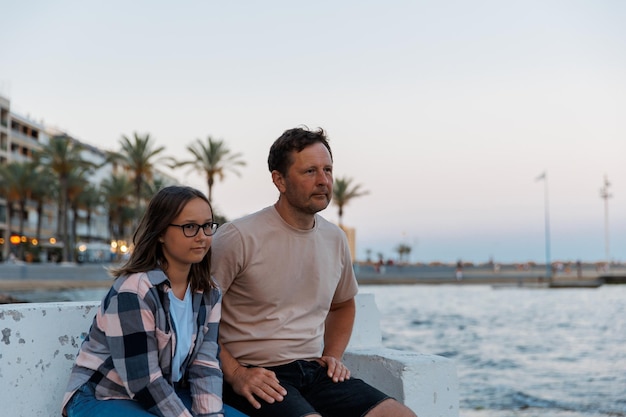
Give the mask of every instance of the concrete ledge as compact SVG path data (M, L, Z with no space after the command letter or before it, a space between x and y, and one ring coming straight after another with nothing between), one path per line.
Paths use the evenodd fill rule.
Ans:
M382 344L382 335L380 327L380 314L373 294L358 294L356 300L357 312L352 336L343 360L354 376L364 380L408 406L420 417L458 417L459 413L458 382L455 361L439 356L384 348Z
M380 348L345 352L344 361L355 376L364 380L402 402L414 411L418 416L439 417L458 417L458 384L455 365L453 361L439 356Z
M63 303L43 303L11 304L0 306L0 331L2 335L0 342L0 378L2 385L0 392L0 401L3 416L60 416L60 405L70 372L80 345L87 332L100 302L65 302Z
M47 417L60 415L60 404L70 372L80 345L87 332L99 305L99 301L87 302L35 303L0 305L0 378L2 385L0 396L2 415ZM372 294L357 295L357 314L354 331L344 359L354 375L385 391L414 410L419 417L458 417L458 385L454 361L438 356L382 348L379 313Z

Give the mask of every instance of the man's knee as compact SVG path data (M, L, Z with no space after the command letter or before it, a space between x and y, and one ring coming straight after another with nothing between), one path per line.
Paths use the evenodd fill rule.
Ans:
M388 399L383 401L376 406L367 413L365 417L386 417L390 416L399 417L417 417L415 413L407 407L394 399Z

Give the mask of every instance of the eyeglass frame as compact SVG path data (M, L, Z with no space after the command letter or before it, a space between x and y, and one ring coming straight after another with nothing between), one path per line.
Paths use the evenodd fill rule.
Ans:
M191 238L196 237L202 228L204 235L208 237L214 235L219 227L219 223L215 222L208 222L201 225L196 223L188 223L180 225L176 224L169 224L169 226L179 227L182 231L185 237ZM196 229L195 233L191 235L187 235L185 227L188 227L193 225ZM207 233L206 228L208 226L211 233Z

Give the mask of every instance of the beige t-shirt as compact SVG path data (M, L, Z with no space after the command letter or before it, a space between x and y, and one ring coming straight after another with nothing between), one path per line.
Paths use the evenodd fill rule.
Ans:
M275 366L298 360L308 360L320 357L323 349L324 323L331 304L347 301L355 296L358 290L346 237L342 230L316 214L314 229L308 230L294 229L282 219L274 207L270 206L258 212L221 226L212 241L212 274L223 289L222 316L220 327L220 339L231 354L242 363L261 366Z

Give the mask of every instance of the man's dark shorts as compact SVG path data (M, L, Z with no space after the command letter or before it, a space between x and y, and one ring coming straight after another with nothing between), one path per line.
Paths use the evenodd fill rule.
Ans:
M316 413L320 414L325 417L359 417L363 416L378 404L390 397L357 378L352 378L343 382L334 382L327 376L327 369L315 361L296 361L284 365L266 368L275 373L281 384L288 392L283 401L271 404L258 400L262 405L259 410L254 409L245 397L235 394L230 385L225 382L223 395L224 403L236 408L252 417L300 417Z

